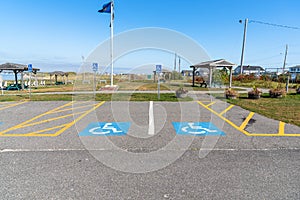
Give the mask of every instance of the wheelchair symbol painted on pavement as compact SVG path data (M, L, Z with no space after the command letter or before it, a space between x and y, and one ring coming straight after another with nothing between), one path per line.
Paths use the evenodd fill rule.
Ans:
M130 126L130 123L128 122L109 123L107 123L109 122L95 122L97 123L92 123L88 125L88 127L81 132L80 131L79 136L121 136L126 135Z
M182 135L186 135L205 136L222 136L226 134L220 130L213 124L209 122L174 122L172 123L177 134Z

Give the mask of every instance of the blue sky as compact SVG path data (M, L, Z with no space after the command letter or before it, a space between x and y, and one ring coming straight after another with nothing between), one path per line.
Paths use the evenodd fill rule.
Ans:
M109 15L96 13L107 1L97 0L0 0L0 23L1 29L0 36L0 63L9 62L14 62L26 64L31 63L45 71L63 70L68 71L77 71L81 61L81 56L87 57L100 43L109 38ZM170 0L115 0L115 35L131 29L147 27L157 27L171 29L183 33L197 42L204 48L212 59L224 58L239 65L242 44L243 26L237 21L247 18L254 20L296 27L300 27L299 15L300 1L296 0L192 0L188 1ZM258 65L265 67L282 67L284 57L285 45L289 44L289 52L286 65L292 66L300 63L300 30L288 29L253 23L249 23L248 27L245 57L245 64ZM175 62L170 58L170 63ZM190 66L182 66L186 69Z

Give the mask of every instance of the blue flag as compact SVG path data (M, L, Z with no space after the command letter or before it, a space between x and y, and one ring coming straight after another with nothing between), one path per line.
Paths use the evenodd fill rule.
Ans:
M111 6L112 2L110 2L105 4L104 4L101 10L98 10L98 12L103 13L111 13Z

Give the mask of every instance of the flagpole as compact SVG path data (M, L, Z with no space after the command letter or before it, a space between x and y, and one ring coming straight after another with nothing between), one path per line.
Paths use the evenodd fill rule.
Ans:
M113 59L113 47L114 43L113 43L114 27L114 2L115 1L111 0L111 28L110 26L111 30L111 88L114 85L113 81L113 77L114 69L113 71L114 66Z

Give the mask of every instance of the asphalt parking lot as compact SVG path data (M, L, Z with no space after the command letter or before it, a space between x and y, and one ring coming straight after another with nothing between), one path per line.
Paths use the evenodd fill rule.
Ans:
M200 99L199 101L174 103L162 102L103 102L85 101L63 102L10 102L0 103L0 133L1 165L0 172L2 186L0 192L0 199L300 199L300 193L300 164L299 149L300 127L269 119L262 116L222 102L209 99Z

